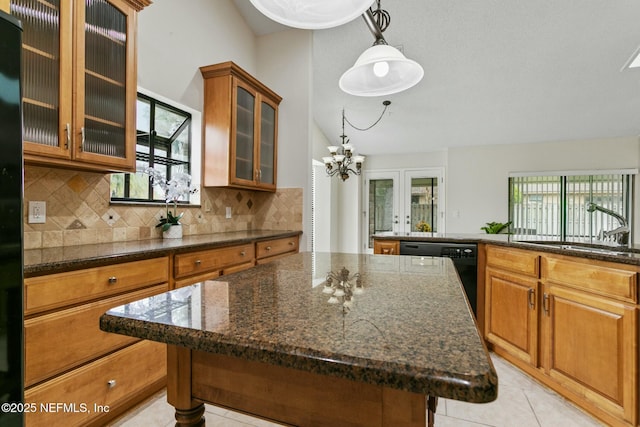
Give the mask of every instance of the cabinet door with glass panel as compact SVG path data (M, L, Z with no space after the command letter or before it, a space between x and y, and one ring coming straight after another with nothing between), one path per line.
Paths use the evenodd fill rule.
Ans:
M204 106L204 185L208 187L231 187L272 191L276 190L278 107L282 98L231 61L199 68L204 78L205 99Z
M135 106L136 86L135 35L137 10L149 1L130 3L124 0L87 0L75 2L64 0L11 0L11 12L24 23L23 53L24 62L23 71L24 137L25 162L109 171L114 170L132 170L135 166Z
M235 138L232 137L231 146L231 183L240 186L249 186L269 190L275 190L276 184L276 161L275 157L277 137L277 112L278 104L263 96L250 85L235 77L233 82L235 101L235 111L234 122Z

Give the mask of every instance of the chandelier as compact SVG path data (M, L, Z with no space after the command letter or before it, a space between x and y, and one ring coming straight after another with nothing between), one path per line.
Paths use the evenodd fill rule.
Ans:
M342 110L342 133L340 136L341 142L341 146L331 146L327 147L332 156L323 157L323 161L325 165L327 175L331 177L336 176L340 177L343 182L347 180L351 174L360 175L362 167L365 157L360 155L355 155L355 147L350 144L345 132L345 121L355 129L361 131L365 131L371 129L380 121L391 102L387 100L383 101L384 108L379 118L371 125L365 128L359 128L353 125L345 116L344 107Z
M330 297L327 302L330 304L337 304L341 302L344 309L349 310L353 304L354 296L355 295L363 294L364 290L360 274L356 273L350 276L350 271L344 267L338 272L329 272L327 273L325 285L322 293L330 295ZM351 282L355 280L355 285Z

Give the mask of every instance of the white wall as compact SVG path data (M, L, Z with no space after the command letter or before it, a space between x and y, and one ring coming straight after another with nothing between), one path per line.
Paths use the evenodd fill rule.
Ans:
M595 140L552 142L545 143L454 148L450 149L447 170L447 232L470 233L481 232L479 228L489 221L506 221L508 217L508 172L612 169L621 168L638 168L640 164L640 145L637 137ZM638 224L638 212L633 223ZM458 218L454 217L454 213L459 213ZM638 242L637 236L633 241Z
M549 142L543 143L452 148L445 152L434 152L416 153L409 155L369 156L365 162L366 171L400 168L445 167L446 209L447 233L483 233L480 229L486 222L495 221L505 222L508 218L508 172L530 172L617 169L640 169L640 142L638 137L627 137L595 140ZM344 195L340 200L340 215L347 215L347 222L351 224L351 212L358 209L360 201ZM640 243L640 208L636 207L634 219L634 243ZM355 234L351 231L341 227L342 231L353 233L342 240L340 250L348 249ZM635 200L640 200L640 177L637 176Z
M370 156L366 157L363 168L367 171L386 169L414 169L438 167L443 167L447 162L447 150L439 151L419 153L403 154L392 154L381 156ZM375 130L370 131L375 133Z
M330 207L329 212L329 216L324 223L327 225L330 243L329 246L330 251L335 252L339 251L338 237L339 233L337 224L340 218L338 199L338 195L340 180L328 176L324 173L318 175L318 179L329 181L330 189L329 194L324 196L326 198L322 202ZM312 123L312 158L318 162L322 162L322 158L328 155L329 153L326 147L332 145L331 143L321 131L315 122Z
M199 111L203 109L203 80L198 67L228 61L234 62L283 97L279 110L278 156L277 187L302 188L304 200L302 248L307 248L310 234L311 184L310 164L311 82L311 31L291 29L257 38L246 23L231 0L189 0L188 5L174 0L156 0L139 14L138 39L138 85L149 90Z
M310 250L311 222L311 190L312 186L311 175L311 126L312 120L311 109L312 65L311 61L312 41L312 31L289 29L258 38L257 51L258 79L284 98L279 107L278 156L277 185L283 188L302 188L304 200L303 209L303 233L300 244L301 250Z
M257 68L257 54L256 39L231 0L189 0L187 7L183 2L172 0L154 0L152 4L140 12L138 18L138 85L149 90L202 112L203 98L203 85L199 67L231 60L255 76Z

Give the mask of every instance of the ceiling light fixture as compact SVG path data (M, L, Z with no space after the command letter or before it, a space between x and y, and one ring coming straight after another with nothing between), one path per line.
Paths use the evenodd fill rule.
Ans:
M331 155L323 158L325 165L327 175L331 177L338 175L344 182L349 178L350 174L361 175L361 170L365 157L359 155L355 155L355 147L350 144L344 130L345 121L353 128L360 131L365 131L374 127L382 118L391 102L387 100L383 101L384 108L379 118L371 125L365 128L360 128L353 125L346 117L343 108L342 113L342 125L341 146L331 146L327 147ZM355 164L355 169L351 166Z
M341 25L351 21L364 13L374 1L370 0L325 0L321 1L315 0L250 0L253 5L263 14L272 20L291 27L305 29L325 29Z
M380 0L377 0L377 10L367 9L363 15L365 22L376 39L373 45L362 53L351 68L342 75L339 81L339 87L345 92L352 95L369 97L374 96L384 96L400 92L414 86L423 78L424 70L418 63L405 57L398 49L388 45L382 34L390 22L390 17L387 11L381 9Z

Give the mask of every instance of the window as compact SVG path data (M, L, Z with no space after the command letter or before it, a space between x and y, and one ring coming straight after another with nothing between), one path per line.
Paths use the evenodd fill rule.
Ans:
M147 166L163 172L169 181L175 173L186 173L192 175L193 182L198 182L192 174L191 161L192 135L192 114L153 97L139 92L137 98L136 173L120 173L111 175L111 201L140 202L165 202L163 193L158 187L151 184L150 177L142 172ZM184 200L183 203L189 203L189 200Z
M593 173L559 173L546 175L514 174L509 178L509 219L512 223L512 230L515 234L534 235L562 239L577 238L596 239L602 230L613 230L621 225L615 216L600 212L588 212L587 207L588 203L594 203L626 219L631 225L632 211L633 178L637 171L623 170L621 171L605 171Z

